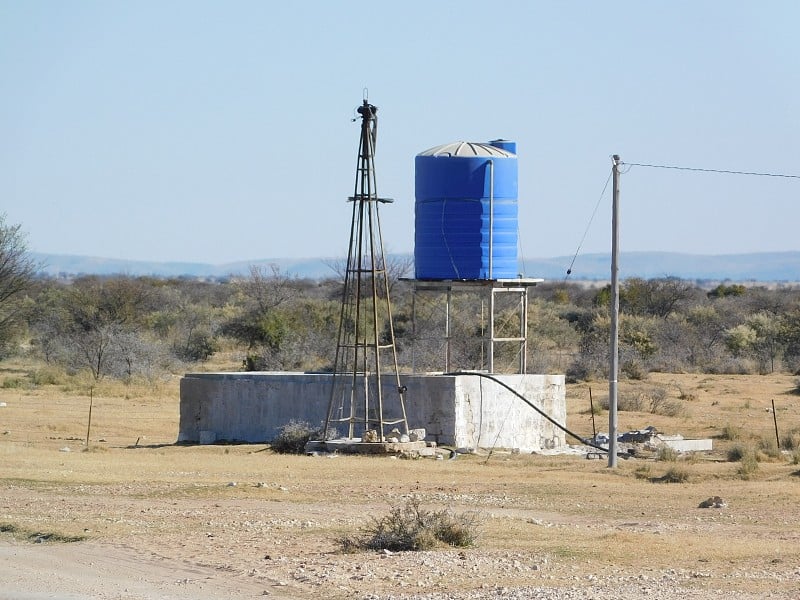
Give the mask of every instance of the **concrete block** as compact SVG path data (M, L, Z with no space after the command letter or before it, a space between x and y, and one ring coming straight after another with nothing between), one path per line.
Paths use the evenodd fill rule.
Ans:
M293 420L307 422L315 426L325 421L333 376L320 373L249 372L245 373L201 373L184 375L180 385L180 428L178 439L185 443L213 443L223 441L261 443L273 440L284 425ZM428 439L430 443L461 448L516 448L525 453L549 447L565 447L565 434L504 387L482 378L465 374L452 375L404 375L400 377L407 391L404 395L408 423L420 441ZM497 375L499 380L519 393L561 425L566 423L565 383L563 375L527 375ZM387 383L386 397L394 391L394 384Z

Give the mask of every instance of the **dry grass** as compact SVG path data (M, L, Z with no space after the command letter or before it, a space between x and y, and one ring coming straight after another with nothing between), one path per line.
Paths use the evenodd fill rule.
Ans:
M574 577L610 568L633 575L659 569L709 570L719 575L714 584L759 592L774 591L767 579L737 577L733 573L795 567L800 525L794 511L800 478L791 455L760 463L753 472L741 473L741 463L726 462L726 453L735 442L754 445L775 435L770 401L775 398L779 427L786 432L800 430L800 411L790 392L796 387L793 376L715 376L652 374L644 386L662 385L668 397L684 404L688 414L674 418L649 412L620 412L620 432L653 425L663 432L691 437L714 437L715 452L692 461L623 460L616 471L607 469L605 462L569 456L550 457L523 455L463 456L451 461L402 461L386 458L343 456L334 459L276 454L263 445L175 446L179 415L178 376L157 385L128 386L102 383L94 388L89 451L85 451L90 391L74 381L29 386L25 365L4 365L0 377L23 381L0 389L0 475L0 523L20 531L45 531L65 539L83 536L175 556L200 547L207 563L244 572L261 567L265 552L298 561L337 552L337 540L357 531L375 517L413 496L429 510L477 511L483 527L477 551L499 556L517 552L547 559L553 584L571 585ZM568 427L587 436L591 433L587 383L568 386ZM535 573L497 574L498 585L533 584ZM727 509L698 509L698 502L718 494L729 504ZM742 440L721 439L726 428L738 427ZM599 430L606 430L605 413L595 417ZM593 384L595 402L608 388ZM633 395L640 381L620 384Z

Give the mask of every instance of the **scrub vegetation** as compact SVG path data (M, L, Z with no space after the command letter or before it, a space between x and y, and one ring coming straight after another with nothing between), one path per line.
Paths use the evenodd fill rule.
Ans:
M248 276L209 281L118 276L111 277L39 278L29 274L26 285L16 290L13 301L0 301L15 325L0 330L2 357L21 357L43 362L47 376L57 378L82 372L95 381L111 378L126 382L157 381L166 375L226 359L228 368L238 370L330 371L337 338L342 283L336 273L323 281L296 279L274 268L252 267ZM653 372L670 373L746 374L797 373L800 368L800 289L786 287L715 285L668 278L645 280L633 278L621 283L620 368L623 379L647 381ZM609 326L609 288L583 283L545 283L531 289L528 316L528 372L566 373L570 381L589 381L606 378ZM443 371L444 298L420 294L414 309L412 284L401 279L404 269L395 266L391 283L395 334L401 370ZM456 293L451 304L450 363L464 369L484 369L485 351L481 338L488 327L483 303L477 294ZM685 389L676 400L653 388L638 397L620 398L621 408L680 416L688 397ZM519 329L518 313L499 304L495 335L513 337ZM518 366L517 346L496 348L495 372L513 372ZM23 377L3 383L8 387L26 385ZM416 316L417 327L412 327L412 308Z

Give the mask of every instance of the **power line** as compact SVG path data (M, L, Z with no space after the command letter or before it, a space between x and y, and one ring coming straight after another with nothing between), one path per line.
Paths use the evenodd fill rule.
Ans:
M770 177L783 178L800 179L800 175L774 173L756 172L717 169L689 167L666 165L649 164L639 163L620 163L629 167L639 166L640 167L668 169L688 171L740 175Z
M590 217L585 230L570 264L566 271L565 280L571 275L574 264L585 240L592 223L612 177L612 172L610 172L606 180L601 193Z

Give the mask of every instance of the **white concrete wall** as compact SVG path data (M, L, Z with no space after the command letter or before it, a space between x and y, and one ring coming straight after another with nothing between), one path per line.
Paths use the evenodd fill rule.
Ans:
M329 400L332 376L328 374L254 372L250 373L211 373L187 374L181 381L180 428L178 442L209 443L216 441L264 442L274 438L283 426L291 420L304 421L316 426L324 422ZM453 375L405 375L400 378L406 387L405 400L409 428L426 428L428 440L461 448L517 448L525 452L562 446L566 443L564 433L511 393L491 380L466 374ZM563 426L566 422L565 384L563 375L502 375L497 377ZM393 383L386 383L384 398L396 397ZM391 402L385 402L384 417L391 418Z

